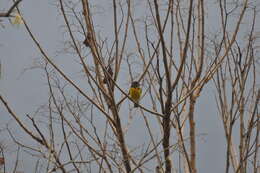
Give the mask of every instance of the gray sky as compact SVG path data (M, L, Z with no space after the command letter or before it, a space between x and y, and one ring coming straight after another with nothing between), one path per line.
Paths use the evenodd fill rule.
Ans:
M22 120L29 121L25 119L25 114L33 114L39 106L47 102L47 96L48 90L44 74L41 70L36 69L24 71L24 69L34 66L41 56L23 26L16 27L10 24L8 20L4 19L2 23L5 27L0 29L0 57L2 65L2 77L0 81L0 93L9 103ZM218 115L215 102L213 86L210 84L202 90L204 94L198 99L196 112L197 134L203 134L197 137L198 163L198 172L206 172L217 173L224 172L225 164L225 141L222 123ZM70 56L57 53L63 49L64 28L61 27L63 20L57 11L51 0L47 1L37 0L22 0L20 8L24 17L43 47L54 60L56 62L62 66L66 73L75 78L80 79L81 77L77 68L77 63ZM133 145L141 141L145 141L144 135L147 134L142 131L142 124L140 121L141 117L134 116L131 125L127 134L127 141ZM22 139L27 138L20 128L15 128L15 124L0 103L0 128L4 128L8 122L14 133ZM33 158L23 153L22 160L23 165L20 165L20 169L30 173L33 168L32 165ZM94 22L109 26L109 15L102 15ZM2 0L0 3L0 10L6 9L12 4L7 0ZM4 143L11 144L10 138L5 133L0 135L0 141L4 141ZM214 12L212 8L212 13L207 14L209 18L214 17ZM14 146L8 146L9 150L15 150ZM104 33L109 32L109 28L104 28ZM109 7L105 13L111 13ZM122 122L126 124L127 118ZM12 163L10 158L7 163ZM208 28L213 29L211 24ZM174 139L175 132L172 136Z

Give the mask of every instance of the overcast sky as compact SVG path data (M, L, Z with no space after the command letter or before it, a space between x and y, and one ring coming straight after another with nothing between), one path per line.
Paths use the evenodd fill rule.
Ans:
M45 77L42 71L37 69L29 70L24 70L34 66L41 56L28 34L23 26L14 26L10 24L9 20L5 19L0 23L5 27L0 27L0 58L2 65L2 75L0 81L0 93L8 102L23 121L26 114L32 114L41 105L47 102L48 97L47 92L47 87ZM198 172L205 173L203 172L219 173L224 172L225 164L225 139L221 120L217 113L213 86L210 84L203 90L204 94L198 100L196 112L197 134L202 134L197 138L198 162ZM77 74L78 70L75 61L72 62L69 56L62 56L57 52L63 49L64 30L61 26L63 22L63 18L58 13L51 0L46 1L40 0L22 0L20 7L21 11L28 24L32 29L32 31L48 53L58 64L61 64L64 70L73 76L80 78L80 75ZM5 128L7 123L11 126L14 133L22 139L28 138L19 128L15 128L15 123L0 103L0 128ZM143 140L142 132L142 128L139 122L140 117L134 117L126 140L133 142ZM33 169L32 164L33 158L23 153L22 158L22 163L19 169L29 173ZM9 145L7 148L11 151L16 149L11 143L10 137L5 133L0 133L0 140ZM0 0L0 10L6 10L11 5L11 1L7 0ZM104 14L95 22L109 25L109 21ZM208 13L209 18L215 16L210 13ZM11 158L6 162L10 165ZM213 28L211 24L208 29ZM172 138L176 135L173 133ZM259 22L256 24L259 26Z

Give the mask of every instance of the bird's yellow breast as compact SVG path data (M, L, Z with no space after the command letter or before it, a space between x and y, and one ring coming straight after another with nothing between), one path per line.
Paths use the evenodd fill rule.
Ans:
M133 100L138 101L140 99L141 93L142 92L141 88L130 88L130 95Z

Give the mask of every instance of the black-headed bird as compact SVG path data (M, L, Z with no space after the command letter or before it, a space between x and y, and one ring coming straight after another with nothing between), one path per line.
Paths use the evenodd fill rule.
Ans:
M130 88L129 92L130 96L134 101L135 102L134 107L138 107L139 101L142 93L142 89L140 87L140 83L137 81L133 81Z
M161 169L160 166L156 166L156 170L155 168L156 172L157 173L163 173L162 167Z

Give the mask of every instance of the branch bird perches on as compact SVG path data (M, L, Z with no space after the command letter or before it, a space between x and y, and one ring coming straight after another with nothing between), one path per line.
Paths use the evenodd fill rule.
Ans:
M13 10L22 0L18 0L15 2L14 3L9 9L7 12L0 13L0 17L11 17L11 14Z

